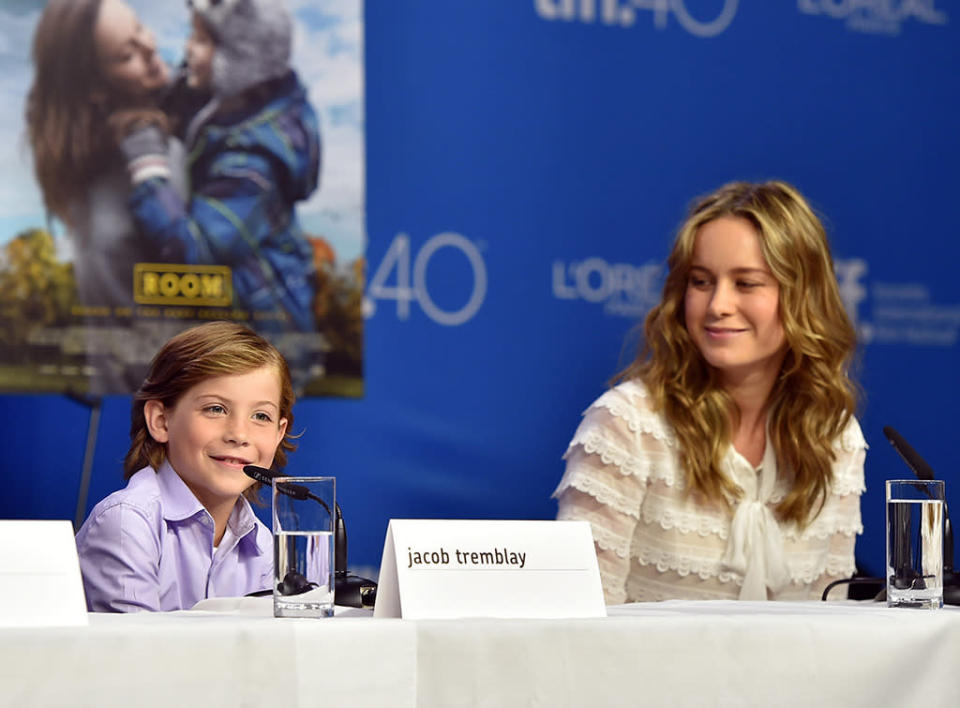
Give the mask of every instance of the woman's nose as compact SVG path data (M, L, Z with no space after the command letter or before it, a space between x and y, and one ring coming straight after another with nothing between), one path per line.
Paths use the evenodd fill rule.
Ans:
M710 298L709 305L709 311L712 316L718 317L731 314L735 308L735 293L730 285L726 284L721 281L717 283Z

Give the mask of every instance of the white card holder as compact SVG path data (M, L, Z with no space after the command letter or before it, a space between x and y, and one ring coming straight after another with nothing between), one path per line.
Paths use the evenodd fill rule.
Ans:
M471 617L525 618L567 618L604 617L606 613L594 544L589 523L584 521L391 520L387 531L381 565L374 617L401 617L405 619L437 619Z
M71 524L67 521L35 520L0 520L0 627L82 626L88 624L88 619L75 540Z

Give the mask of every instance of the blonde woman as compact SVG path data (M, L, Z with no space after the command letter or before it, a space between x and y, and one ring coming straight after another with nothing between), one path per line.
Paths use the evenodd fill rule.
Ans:
M790 184L775 182L727 184L694 204L673 245L661 303L650 311L645 324L645 346L637 360L618 377L619 383L589 407L565 455L566 471L556 491L560 519L587 519L592 525L607 603L672 599L815 600L830 581L853 574L855 537L862 529L859 509L866 445L855 417L856 389L848 373L856 338L840 298L824 229L803 197Z

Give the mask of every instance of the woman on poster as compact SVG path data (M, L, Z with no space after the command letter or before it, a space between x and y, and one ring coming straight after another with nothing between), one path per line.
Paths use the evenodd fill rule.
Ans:
M131 335L134 263L156 260L158 253L141 235L128 209L131 188L123 155L117 146L113 126L121 116L127 121L167 124L158 106L168 87L171 72L157 54L154 37L123 0L51 0L44 8L33 38L34 79L27 98L26 123L36 176L48 212L64 223L72 250L79 311L83 316L88 364L94 368L90 388L97 393L126 392L137 388L144 372L131 363L136 358L129 348L140 341L150 352L153 342ZM183 149L177 139L165 138L169 183L176 194L185 194ZM157 335L164 341L172 333L165 330Z

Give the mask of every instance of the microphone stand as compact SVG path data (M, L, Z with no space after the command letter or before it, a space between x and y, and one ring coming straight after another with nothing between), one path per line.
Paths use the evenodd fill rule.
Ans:
M373 609L376 600L377 585L374 581L352 574L347 569L347 535L343 517L337 503L337 522L335 540L335 604L349 607Z
M944 528L943 551L944 556L943 571L943 596L945 604L960 605L960 574L954 570L954 541L953 530L946 501L944 499Z
M943 602L950 605L960 605L960 574L954 570L954 542L953 529L946 500L943 499L943 540L942 544L943 554L942 580ZM931 467L901 435L890 426L885 426L882 431L895 450L913 472L917 478L923 481L931 481L935 479L934 473ZM884 597L877 596L878 600L885 599L885 588L881 593Z

